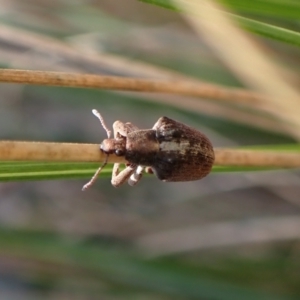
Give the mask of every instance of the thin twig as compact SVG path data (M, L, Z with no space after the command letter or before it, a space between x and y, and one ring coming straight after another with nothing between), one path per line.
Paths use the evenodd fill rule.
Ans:
M10 141L0 141L0 161L48 161L59 162L57 161L66 162L104 162L107 156L105 153L101 151L98 144L61 143L43 142ZM124 158L119 157L112 154L108 158L108 162L126 162Z
M294 167L300 167L300 152L292 152L288 151L284 152L280 151L253 150L235 149L230 149L220 148L215 150L215 165L239 166L254 167L281 167L285 168Z
M96 88L116 90L145 92L166 93L181 95L194 96L220 100L225 100L239 105L244 104L253 106L253 104L264 106L266 98L262 95L257 93L235 88L217 87L210 84L198 84L186 81L170 80L157 80L134 78L85 74L80 74L57 72L25 70L7 69L0 69L0 82L16 83L53 86L69 87Z
M25 69L33 66L43 66L43 69L48 70L76 71L82 73L88 70L93 70L93 72L105 75L108 69L117 76L164 79L191 82L199 86L210 86L217 91L225 86L210 82L209 83L184 74L136 60L129 60L123 57L106 53L99 52L95 53L80 51L61 40L55 39L24 30L14 28L0 24L0 44L5 45L5 49L0 47L2 61L8 61L8 65L18 65ZM299 130L292 124L284 122L278 122L281 118L282 110L270 112L277 118L272 118L260 113L261 106L250 103L247 110L235 105L219 105L218 101L201 101L196 97L186 96L183 103L181 95L156 94L155 97L147 93L143 93L138 99L140 100L147 99L161 103L168 103L173 106L190 110L215 117L225 118L238 123L274 132L281 132L299 138ZM179 34L177 39L181 39L181 34ZM272 108L272 105L268 105L268 109ZM51 53L51 59L49 60L49 53ZM245 88L244 92L249 93ZM253 120L255 116L255 123Z
M107 155L100 150L98 144L57 143L41 142L0 141L0 161L48 161L52 162L56 161L89 162L104 162ZM226 149L218 148L215 151L215 165L222 166L272 167L293 168L300 168L300 153L288 151L286 152L258 150ZM112 154L108 158L108 163L126 163L125 159Z

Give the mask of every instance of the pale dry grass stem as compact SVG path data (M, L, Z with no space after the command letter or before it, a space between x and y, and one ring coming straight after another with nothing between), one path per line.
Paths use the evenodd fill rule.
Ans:
M185 18L200 37L205 40L208 45L230 70L248 87L266 96L260 108L266 110L270 113L278 118L290 133L299 140L300 138L300 99L298 91L284 75L284 73L280 66L275 63L270 54L265 51L259 45L258 41L254 40L254 37L239 29L234 22L220 5L216 1L208 0L172 0L180 10Z
M48 161L53 162L57 161L64 162L105 162L107 158L107 163L126 163L125 158L112 154L107 157L107 155L99 149L99 144L60 143L38 142L8 141L0 141L0 161ZM278 151L229 149L215 148L215 166L229 166L262 167L300 168L300 152L284 151L286 152Z
M257 93L247 91L242 89L221 87L210 84L179 80L147 79L123 77L98 75L43 71L8 69L0 69L0 82L27 84L51 86L93 88L128 91L159 93L166 93L180 95L200 97L218 100L241 105L249 105L262 107L265 101L264 96Z

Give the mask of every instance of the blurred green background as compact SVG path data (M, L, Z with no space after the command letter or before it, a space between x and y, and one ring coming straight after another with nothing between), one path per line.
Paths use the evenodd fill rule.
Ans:
M0 299L225 299L300 299L300 171L269 171L248 173L215 173L200 181L183 183L164 183L147 175L134 189L126 184L117 190L111 186L108 172L87 192L81 192L81 186L90 179L6 182L0 184ZM2 67L91 73L148 78L166 78L192 76L201 80L231 87L243 87L241 81L231 73L205 43L197 36L177 13L152 5L132 0L54 0L2 1L0 3L0 62ZM90 111L94 108L100 111L109 127L116 120L129 121L141 128L151 128L160 116L166 115L201 130L210 137L215 146L227 147L295 143L294 139L284 131L281 123L269 115L239 107L180 96L127 93L96 90L0 84L0 138L8 140L48 141L100 143L106 134ZM238 15L299 32L300 11L298 1L223 1ZM288 43L252 34L253 39L278 60L295 84L299 87L299 48Z

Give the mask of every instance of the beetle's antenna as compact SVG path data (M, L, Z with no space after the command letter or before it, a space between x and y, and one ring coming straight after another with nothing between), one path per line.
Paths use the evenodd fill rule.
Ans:
M99 120L102 126L107 133L108 138L110 138L111 134L111 132L107 127L103 118L99 112L95 109L93 109L92 112Z
M96 181L98 176L107 163L108 159L108 156L110 155L107 155L104 163L100 166L91 179L88 183L83 186L82 191L84 191L91 187L95 182Z
M89 182L83 186L82 191L84 191L88 189L88 188L92 186L97 179L98 176L107 163L108 159L108 153L104 162L97 170ZM111 134L111 132L107 127L103 118L99 112L95 109L93 109L92 112L99 120L102 126L107 133L108 138L110 138Z

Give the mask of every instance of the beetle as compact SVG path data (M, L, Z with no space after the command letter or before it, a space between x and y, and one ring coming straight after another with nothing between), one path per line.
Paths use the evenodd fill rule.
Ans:
M102 169L106 165L109 154L114 154L118 156L123 156L127 162L125 169L120 172L120 163L115 163L113 169L111 182L114 187L118 187L127 181L132 187L139 182L144 171L149 173L153 173L161 180L167 182L192 181L201 179L210 173L214 162L215 157L213 147L210 141L204 134L193 128L164 116L158 119L152 129L140 129L131 123L124 123L120 121L115 121L113 125L114 138L111 138L111 132L106 126L104 120L98 111L94 109L93 114L100 120L102 127L106 130L108 138L103 140L99 147L107 156L106 161L96 172L92 179L82 188L85 190L91 186L95 181Z

